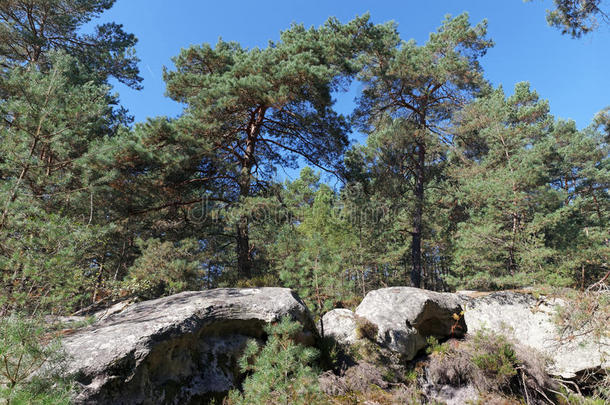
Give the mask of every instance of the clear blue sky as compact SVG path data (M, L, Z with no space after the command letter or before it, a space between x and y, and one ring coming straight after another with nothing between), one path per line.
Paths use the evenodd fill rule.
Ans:
M100 21L113 21L123 24L126 31L134 33L140 39L137 47L144 90L136 92L120 85L115 88L120 93L122 102L140 122L151 116L165 115L172 117L179 114L182 107L164 96L165 86L161 75L163 66L172 67L171 57L177 55L180 49L193 44L216 43L218 38L237 41L248 47L264 47L270 39L277 40L280 32L294 22L316 27L332 15L345 22L368 11L374 22L396 21L403 40L414 38L418 43L424 43L430 32L436 30L446 14L456 15L467 10L473 24L487 18L489 26L489 35L497 44L482 60L487 77L495 85L503 85L508 93L518 81L529 81L542 97L550 101L551 111L556 117L574 119L580 128L587 126L595 113L610 104L610 28L603 26L593 34L577 40L562 35L558 30L548 27L545 20L545 9L552 6L552 0L536 0L528 4L520 0L371 0L262 0L256 1L224 0L217 1L195 0L118 0L113 9L103 15ZM352 94L339 96L337 107L341 112L349 113L353 105Z

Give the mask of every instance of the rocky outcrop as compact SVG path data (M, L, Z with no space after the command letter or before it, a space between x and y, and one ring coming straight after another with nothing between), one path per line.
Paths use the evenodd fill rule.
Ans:
M96 323L66 336L62 342L71 359L68 372L74 374L81 388L74 402L82 404L204 404L211 398L220 398L241 379L237 362L249 338L265 340L264 326L286 316L303 323L305 332L300 338L300 343L313 344L317 333L307 308L291 290L281 288L221 289L198 292L187 292L151 301L118 305L96 316ZM325 314L320 325L326 335L345 345L353 345L348 356L358 353L357 361L348 363L339 376L326 373L321 381L324 391L334 396L346 392L365 391L370 384L392 391L394 385L384 387L385 375L405 375L405 360L412 360L426 345L426 337L433 336L439 338L456 337L486 329L509 337L512 341L537 350L550 358L548 373L570 378L584 371L609 367L608 340L597 342L587 335L575 337L571 340L559 339L558 327L553 321L556 305L570 305L559 299L536 298L530 294L512 292L456 294L440 293L408 287L392 287L369 292L355 311L336 309ZM424 391L429 397L448 402L455 398L458 402L473 395L471 389L452 391L451 384L436 383L431 378ZM82 323L80 318L72 323Z
M575 336L571 339L561 339L559 328L553 320L557 306L570 305L561 299L540 297L536 299L532 294L504 291L488 294L467 292L459 294L465 307L465 319L469 333L473 333L484 328L505 335L514 341L535 349L551 360L548 366L548 372L553 375L557 375L567 378L572 378L582 371L610 367L610 339L604 338L598 342L590 335Z
M331 311L323 317L325 333L334 337L341 343L353 344L357 336L356 332L358 317L362 318L374 325L377 330L376 341L383 346L400 354L407 360L414 358L418 351L426 346L426 337L433 336L441 338L452 336L462 336L466 330L466 326L460 315L462 309L458 297L453 294L435 292L409 287L390 287L369 292L365 297L354 313L344 309Z
M402 355L403 359L411 360L426 344L426 337L433 336L441 338L462 336L465 332L474 333L485 328L508 337L515 342L534 349L549 359L547 372L566 378L572 378L585 371L610 367L610 339L604 338L600 341L587 334L573 336L569 339L561 338L559 329L554 320L557 307L570 305L560 298L536 298L531 293L507 291L491 293L472 292L461 292L457 294L439 293L408 287L392 287L369 292L354 313L346 309L336 309L323 316L325 336L331 336L340 343L351 345L358 341L357 328L361 327L360 318L368 321L377 327L376 341L382 346Z
M186 292L156 300L133 304L64 339L64 347L71 358L69 372L75 374L82 389L75 402L89 404L178 404L201 403L207 399L221 395L233 387L239 377L237 361L248 339L253 338L264 339L264 326L285 316L298 320L306 327L301 341L312 344L316 331L307 308L291 290L280 288L260 288L256 289L220 289L198 292Z

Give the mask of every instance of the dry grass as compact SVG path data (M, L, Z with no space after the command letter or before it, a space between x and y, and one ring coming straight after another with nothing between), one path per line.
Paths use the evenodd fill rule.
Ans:
M367 339L374 342L376 340L378 332L378 327L373 323L364 317L356 316L356 335L358 339Z
M490 398L484 403L491 403L492 397L500 401L511 401L516 400L528 403L553 403L551 389L556 389L555 383L547 374L545 370L545 361L533 350L514 344L502 336L490 333L481 332L461 342L453 340L442 345L442 349L432 353L427 369L427 375L429 382L440 385L461 386L473 385L483 395Z

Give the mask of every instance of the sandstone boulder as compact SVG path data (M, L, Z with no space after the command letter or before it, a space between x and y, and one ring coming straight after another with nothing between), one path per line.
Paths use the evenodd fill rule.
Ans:
M282 288L259 288L255 289L219 289L197 292L186 292L163 298L131 305L86 328L78 330L63 341L66 352L71 358L68 372L75 374L82 389L75 402L86 404L178 404L203 403L213 397L218 397L233 387L239 377L237 362L249 338L264 338L263 326L287 315L302 323L306 331L302 339L306 343L313 343L316 331L306 306L291 290Z
M325 336L334 338L339 344L354 344L358 338L356 332L357 325L355 313L348 309L333 309L325 314L322 319L320 331Z
M574 378L579 373L584 371L610 367L610 339L604 338L600 341L596 341L591 335L575 336L572 340L560 339L559 328L553 320L557 306L568 305L565 301L557 298L536 298L530 294L506 291L488 294L474 293L460 294L465 308L465 319L469 332L473 333L484 328L504 335L521 344L535 349L551 360L547 369L548 373L566 378Z
M409 287L390 287L369 292L357 308L355 314L366 319L378 327L377 342L395 352L400 353L405 359L410 360L414 358L418 351L426 346L426 338L430 336L441 338L452 336L458 337L463 335L466 331L464 320L460 315L462 311L461 302L457 295L448 293L441 293Z

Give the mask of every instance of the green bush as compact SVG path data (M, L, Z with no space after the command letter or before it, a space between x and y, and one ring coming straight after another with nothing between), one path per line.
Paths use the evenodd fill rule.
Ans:
M58 340L49 337L41 321L22 317L16 315L0 318L0 365L0 397L6 405L28 404L41 404L50 405L69 404L70 400L71 385L69 380L61 376L62 367L65 363L65 355L62 351Z
M135 261L123 283L124 290L143 299L153 299L178 293L187 290L198 290L204 288L203 280L204 276L201 261L199 242L193 239L186 239L176 243L162 241L158 239L153 238L145 240L139 239L135 242L142 253Z
M474 335L473 346L474 353L472 357L472 361L483 373L496 380L502 385L506 384L511 378L517 374L518 359L513 348L512 344L508 342L504 336L487 334L480 332Z
M302 325L287 318L283 318L279 323L267 326L265 330L269 336L266 344L261 348L256 340L249 341L244 353L239 362L242 373L249 373L243 384L242 392L234 390L229 393L228 403L232 405L245 404L319 404L324 402L324 397L319 389L317 381L318 374L313 365L318 356L318 351L296 343L295 340L302 331Z
M429 336L426 340L428 347L427 345L426 352L428 354L435 354L442 355L448 352L449 345L445 344L441 344L437 338L432 336Z

